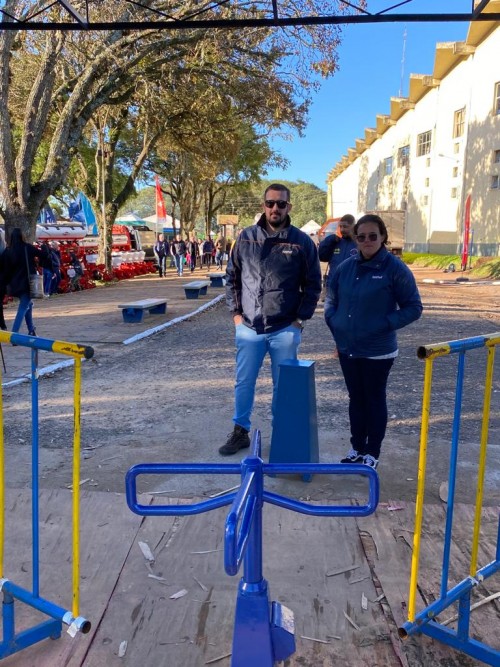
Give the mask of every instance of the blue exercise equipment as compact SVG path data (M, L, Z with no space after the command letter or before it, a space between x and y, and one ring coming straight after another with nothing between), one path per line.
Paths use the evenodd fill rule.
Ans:
M126 475L126 497L129 508L137 514L144 516L187 516L206 512L231 504L225 523L224 564L226 574L236 576L243 562L243 575L239 585L236 604L231 667L272 667L276 662L285 660L295 652L294 621L293 612L277 602L270 602L267 582L262 576L262 513L264 502L307 515L330 517L356 517L372 515L379 503L379 479L374 469L364 465L288 463L266 464L261 458L261 433L257 430L252 435L251 454L240 463L224 464L195 463L185 464L167 463L161 464L141 464L131 467ZM360 506L340 506L311 505L264 490L264 474L328 474L361 475L367 478L369 483L368 503ZM138 476L148 474L241 474L240 490L218 497L189 505L143 505L138 503L136 481Z
M269 463L319 463L319 453L314 361L289 359L280 363L277 387L276 412L273 417L273 427ZM312 474L302 474L303 481L311 481Z

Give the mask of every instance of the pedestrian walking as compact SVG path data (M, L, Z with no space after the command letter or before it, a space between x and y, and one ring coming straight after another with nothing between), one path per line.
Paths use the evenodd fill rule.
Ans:
M340 364L349 396L349 414L351 438L351 448L340 463L361 463L377 469L387 423L387 411L386 390L389 373L398 354L396 331L418 319L422 312L422 304L413 274L402 261L387 250L388 233L384 222L378 215L369 214L360 218L353 228L358 247L357 254L344 261L333 274L325 304L325 318L338 348Z
M321 292L321 273L316 246L307 234L292 226L289 214L292 208L289 189L280 184L272 184L265 190L263 212L257 224L243 230L233 247L226 271L226 299L235 324L236 366L234 428L219 451L220 455L230 455L250 445L249 433L257 378L266 354L270 354L273 384L272 412L275 413L279 364L284 360L297 358L304 322L312 317Z
M12 328L12 332L18 333L24 317L29 335L37 335L32 316L33 303L30 293L30 275L36 273L35 257L40 259L42 255L41 250L26 242L20 229L15 227L11 233L8 247L4 253L4 269L8 292L19 299L19 304Z
M155 244L154 245L153 249L159 272L159 277L166 277L166 260L170 253L169 242L164 238L164 234L160 233Z
M176 271L178 276L182 276L186 253L187 252L186 243L182 239L180 234L177 234L175 240L171 244L170 250L172 255L174 259Z

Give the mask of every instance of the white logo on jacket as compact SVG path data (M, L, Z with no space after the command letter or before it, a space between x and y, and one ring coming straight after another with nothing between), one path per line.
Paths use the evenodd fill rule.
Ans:
M383 275L374 275L373 274L372 279L382 279L383 277Z

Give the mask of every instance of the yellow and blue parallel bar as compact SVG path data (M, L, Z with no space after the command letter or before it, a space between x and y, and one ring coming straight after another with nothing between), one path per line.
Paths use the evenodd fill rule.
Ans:
M500 667L500 653L486 645L469 638L470 591L480 580L500 570L500 521L496 553L496 560L478 571L477 566L484 484L494 362L496 346L500 344L500 333L491 334L419 347L417 353L419 358L425 360L425 366L421 430L414 538L410 581L408 621L400 629L400 636L404 637L416 632L423 632L490 664ZM434 359L454 353L459 353L452 434L445 534L440 598L417 615L416 606L418 575L423 517L426 466L433 364ZM468 578L448 591L448 579L451 545L461 411L466 351L484 347L488 350L483 405L478 475L470 568ZM455 601L459 602L458 631L448 629L434 621L434 617Z
M0 587L4 595L3 614L4 638L0 645L0 659L20 650L49 636L54 638L60 635L60 626L63 621L73 627L74 631L89 632L91 623L79 616L79 583L80 551L79 536L80 530L79 511L80 489L81 411L81 359L91 359L94 352L92 347L61 341L57 341L15 333L0 331L0 342L31 348L32 435L32 547L33 557L32 580L32 591L28 591L3 578L5 533L4 534L5 502L5 465L3 415L3 397L1 369L0 370ZM61 354L74 358L74 397L72 528L72 612L67 611L40 597L39 584L39 442L38 433L39 418L38 409L39 400L38 391L38 354L40 350ZM20 600L46 613L54 619L41 624L16 636L14 618L14 599Z

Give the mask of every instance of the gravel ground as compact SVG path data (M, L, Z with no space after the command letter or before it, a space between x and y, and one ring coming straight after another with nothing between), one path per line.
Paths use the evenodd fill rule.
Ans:
M83 367L82 414L82 478L87 486L101 491L124 492L124 474L131 465L142 462L229 462L216 453L232 426L234 359L233 326L223 303L199 315L132 345L107 347ZM500 330L499 311L500 285L419 285L425 308L423 318L399 333L400 355L393 368L388 387L389 422L379 467L382 499L411 500L415 497L424 366L416 357L416 348L420 345L491 333ZM332 359L333 342L323 319L322 303L306 327L300 352L301 358L315 360L317 406L321 462L336 462L349 446L346 391L338 362ZM40 466L42 487L59 488L71 484L72 448L72 371L68 369L40 381ZM429 439L427 495L430 502L437 502L440 485L447 477L457 366L457 354L435 361ZM463 502L473 502L480 433L486 355L484 349L467 352L460 436L457 499ZM31 451L30 389L26 384L6 389L4 395L7 484L12 487L30 486ZM364 482L336 477L315 476L310 484L290 476L267 479L266 487L287 495L323 500L365 496ZM148 477L139 489L186 497L213 494L239 483L234 477L201 475L197 477L179 476ZM498 478L500 467L500 376L496 367L493 387L485 500L489 505L500 501ZM271 386L270 369L266 361L258 386L252 427L262 430L264 458L269 455Z

